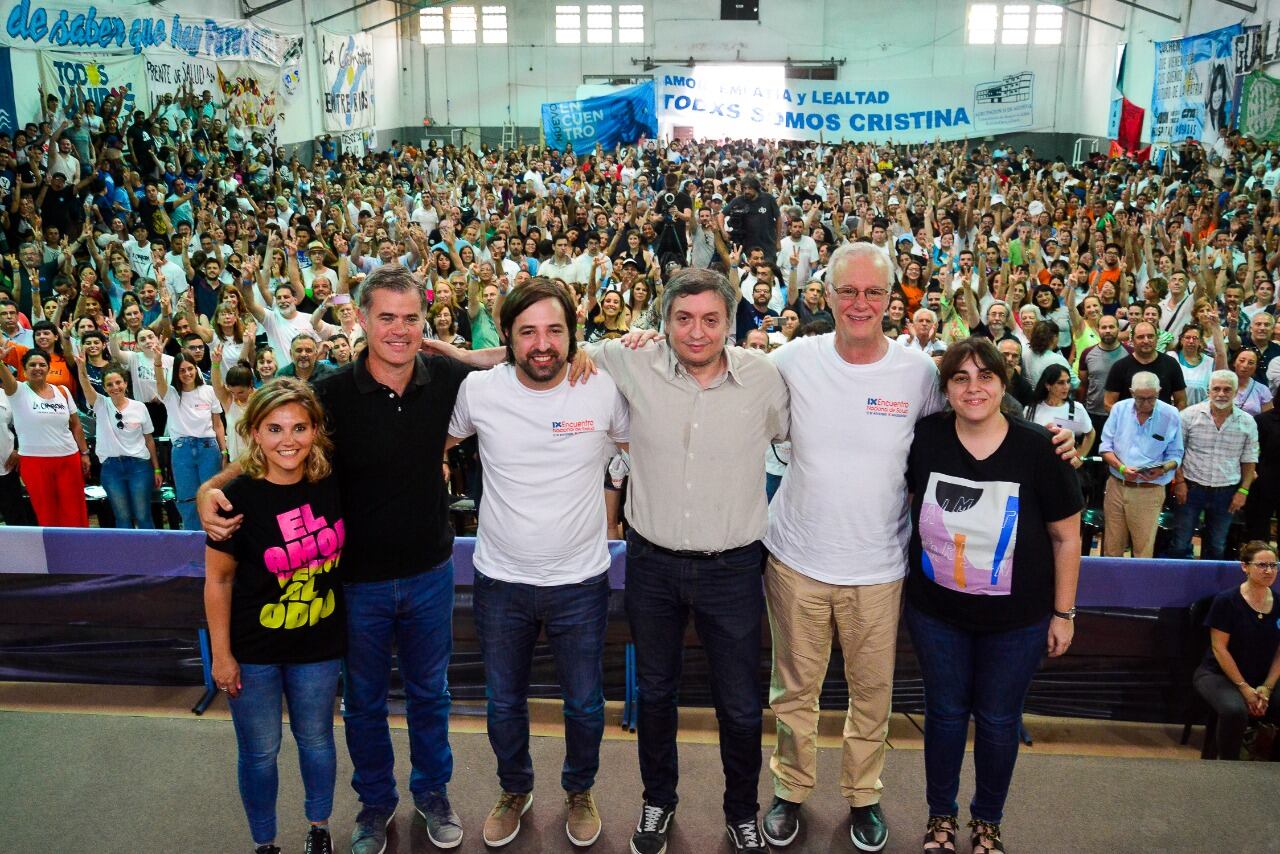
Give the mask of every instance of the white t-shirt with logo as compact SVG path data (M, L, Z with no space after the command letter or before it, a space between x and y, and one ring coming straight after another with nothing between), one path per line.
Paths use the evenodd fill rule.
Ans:
M480 507L474 565L482 573L500 581L546 586L578 583L602 573L610 566L603 487L605 470L618 442L629 441L628 405L607 374L594 375L588 383L571 386L566 380L553 389L538 392L520 384L513 365L508 364L468 375L459 390L448 433L462 439L478 433L485 497Z
M137 351L120 353L123 363L129 368L132 388L132 398L145 403L158 400L158 393L154 361L148 353ZM173 356L162 355L162 368L167 380L172 377Z
M77 454L78 447L70 428L70 416L73 411L69 393L63 387L50 385L54 395L49 400L32 391L27 382L18 383L16 393L8 398L21 455L27 457L57 458Z
M944 401L937 385L937 370L931 358L919 351L891 345L877 363L855 366L844 361L835 350L833 333L794 340L771 355L789 389L791 409L791 458L787 473L770 506L770 522L764 545L783 563L811 579L838 585L867 585L897 581L906 576L910 523L906 486L906 466L916 421L943 408Z
M116 418L117 408L107 395L98 395L93 407L96 421L95 442L95 454L101 462L114 457L128 457L150 460L150 453L146 445L145 436L154 432L152 420L146 406L135 400L127 399L125 407L119 410L120 420Z
M170 437L177 438L183 437L212 438L216 436L212 422L212 413L221 413L222 409L212 387L207 384L201 384L193 390L179 394L173 386L169 386L163 401L168 417L167 432Z
M292 363L290 351L292 341L300 332L312 330L311 314L298 311L290 318L285 318L279 310L273 307L268 309L265 313L263 325L268 337L268 341L274 352L278 367L282 369Z

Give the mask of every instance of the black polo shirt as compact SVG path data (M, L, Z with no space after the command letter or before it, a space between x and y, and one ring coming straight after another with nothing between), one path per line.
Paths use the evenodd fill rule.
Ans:
M471 368L448 358L419 354L412 377L402 396L375 380L367 369L367 353L361 353L357 361L317 381L313 386L326 411L326 419L334 444L333 463L340 490L346 527L341 569L346 582L373 582L413 576L445 562L452 555L453 537L442 470L447 429L460 385Z

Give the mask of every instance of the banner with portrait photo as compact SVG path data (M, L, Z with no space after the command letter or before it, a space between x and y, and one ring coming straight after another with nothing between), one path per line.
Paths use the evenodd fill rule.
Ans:
M372 36L367 33L351 35L335 35L319 31L318 36L321 58L322 106L324 129L332 133L370 127L375 124L373 49Z
M1158 144L1179 143L1190 137L1208 149L1220 148L1220 141L1228 130L1235 125L1239 100L1235 84L1234 42L1243 30L1240 23L1224 28L1175 40L1155 42L1155 70L1152 103L1152 141Z
M243 62L235 65L219 64L217 69L221 99L225 105L228 121L236 117L241 118L246 128L265 132L273 132L279 115L278 91L279 77L278 69Z
M86 54L42 51L38 53L41 85L45 93L56 95L63 106L86 99L93 101L101 115L104 100L110 96L121 105L121 112L128 113L136 109L145 109L150 112L150 102L146 79L145 61L143 57L130 55L93 58Z

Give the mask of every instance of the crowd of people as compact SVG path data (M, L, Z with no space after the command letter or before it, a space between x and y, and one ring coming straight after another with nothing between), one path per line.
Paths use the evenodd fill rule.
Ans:
M380 852L398 801L386 717L393 640L407 691L414 804L438 847L458 845L463 830L447 796L452 533L447 507L462 492L479 500L475 606L489 693L489 731L503 791L482 831L490 846L511 841L532 801L526 685L534 641L545 626L565 684L567 834L589 846L601 829L592 791L603 724L602 654L608 592L605 533L623 533L629 550L626 602L637 650L639 757L645 797L630 850L662 854L677 803L676 694L685 627L691 616L709 657L724 768L726 829L737 851L790 844L816 780L817 703L832 643L843 646L851 697L840 779L855 848L880 851L889 833L879 804L900 602L926 677L927 850L954 851L960 766L969 718L977 722L979 795L971 805L974 851L998 851L1022 701L1040 660L1071 645L1084 496L1103 502L1105 555L1152 556L1165 504L1175 511L1166 553L1189 558L1202 515L1201 557L1223 558L1232 520L1241 514L1248 535L1269 542L1280 489L1275 269L1280 266L1280 158L1238 137L1223 161L1191 142L1166 152L1162 165L1099 157L1077 165L998 145L648 140L612 151L392 146L357 158L318 138L308 159L231 123L206 91L123 115L117 102L45 98L42 120L0 140L0 383L1 512L7 522L86 526L85 479L100 481L118 526L150 527L152 490L170 480L183 527L210 535L208 608L217 683L233 698L244 805L258 850L275 851L275 756L282 694L301 749L311 851L328 851L336 748L316 697L335 691L337 658L345 658L345 732L361 806L351 851ZM772 633L773 800L760 820L760 618L767 605ZM1261 715L1280 672L1272 664L1236 684L1249 714ZM1240 593L1259 614L1275 605L1252 580L1275 576L1274 552ZM1095 446L1103 463L1081 469Z

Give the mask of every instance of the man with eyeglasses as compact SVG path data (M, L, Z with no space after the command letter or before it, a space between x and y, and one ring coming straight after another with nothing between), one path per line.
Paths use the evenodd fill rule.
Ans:
M891 697L899 606L909 532L904 468L917 419L942 409L935 365L920 349L891 345L879 326L888 300L893 271L883 253L870 243L841 246L832 256L825 285L837 328L834 333L794 340L771 356L788 386L793 414L791 463L771 506L765 585L773 640L773 673L769 700L777 721L777 744L770 762L775 797L763 823L766 840L778 847L790 844L798 834L800 808L815 786L819 697L834 639L842 646L851 701L844 729L840 791L850 805L852 843L863 851L879 851L887 842L887 830L879 802ZM858 484L858 501L852 501L851 484Z
M1210 375L1208 400L1189 407L1180 414L1185 450L1180 469L1173 479L1173 496L1178 503L1169 557L1192 558L1191 539L1203 512L1206 530L1202 539L1201 559L1223 560L1228 531L1234 515L1245 506L1255 474L1259 453L1259 434L1255 419L1234 404L1238 381L1233 371L1219 370Z
M1114 404L1103 428L1100 450L1110 472L1104 499L1103 556L1121 557L1130 545L1134 557L1153 557L1158 517L1165 500L1165 487L1171 482L1183 456L1183 435L1178 409L1161 399L1160 378L1150 371L1140 371L1131 378L1129 397Z

